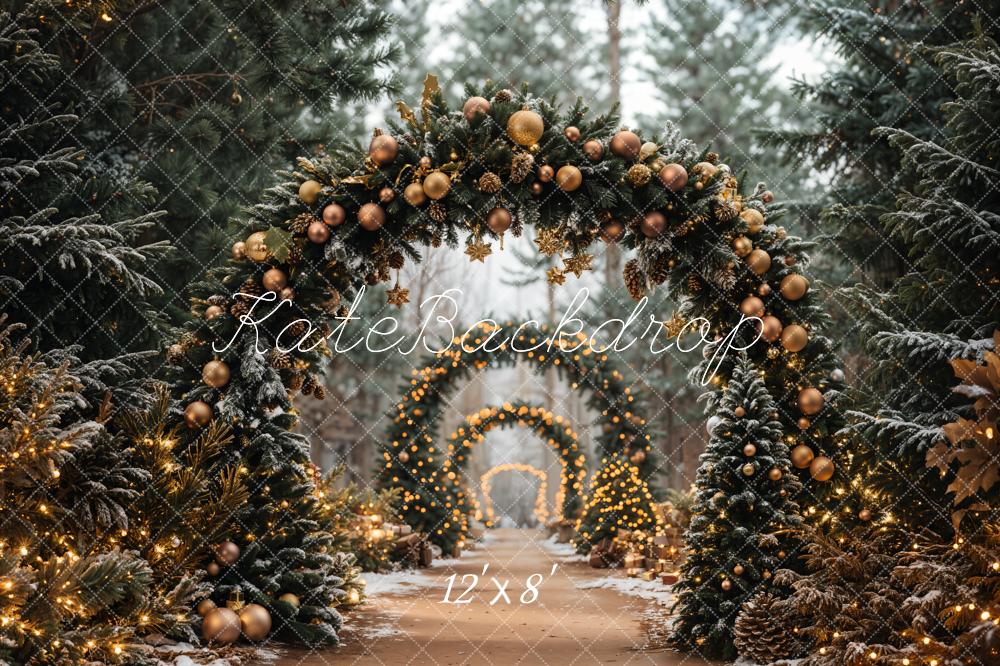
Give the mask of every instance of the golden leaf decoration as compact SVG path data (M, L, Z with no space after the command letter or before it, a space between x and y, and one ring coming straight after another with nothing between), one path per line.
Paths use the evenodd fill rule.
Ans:
M421 131L415 114L411 108L406 103L399 99L396 103L396 109L401 119L414 131Z
M427 131L430 126L430 108L433 104L433 97L441 92L438 80L435 75L428 73L425 78L421 100L421 106L423 125L423 131Z

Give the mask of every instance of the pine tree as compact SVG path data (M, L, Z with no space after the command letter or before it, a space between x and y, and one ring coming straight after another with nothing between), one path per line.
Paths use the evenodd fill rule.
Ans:
M584 498L584 512L576 526L577 535L576 539L578 550L585 553L592 546L624 537L624 533L636 532L651 533L655 531L656 518L647 511L653 497L647 483L640 475L638 467L622 459L602 459L600 468L592 477L587 494Z
M797 506L792 499L802 487L791 471L788 448L783 441L775 403L750 361L743 355L737 363L716 412L719 421L714 427L696 479L696 496L692 520L686 535L687 558L683 565L675 611L672 640L677 645L713 658L735 658L734 624L741 605L767 585L775 570L793 561L792 544L780 533L801 522Z

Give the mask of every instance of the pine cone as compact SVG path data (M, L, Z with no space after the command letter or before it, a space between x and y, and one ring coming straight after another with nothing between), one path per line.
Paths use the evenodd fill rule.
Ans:
M291 391L297 391L301 389L304 383L304 379L302 374L296 373L289 378L288 386Z
M629 183L636 187L640 187L644 186L650 182L652 173L647 165L639 163L631 166L628 171L626 177Z
M484 192L490 194L498 192L502 187L502 182L499 176L492 172L486 172L479 178L478 185L479 189Z
M528 153L519 153L514 156L511 165L511 180L515 183L519 183L523 181L533 172L534 164L534 157Z
M303 381L301 388L301 393L304 395L311 395L319 386L314 374L308 374Z
M326 395L327 395L326 390L322 385L317 385L313 390L313 395L316 399L321 400L325 399Z
M670 264L670 257L667 255L662 255L657 259L652 268L650 274L650 280L655 284L661 284L666 281L672 268Z
M513 97L512 93L509 90L504 89L497 91L494 95L494 100L501 103L510 102Z
M289 222L288 225L289 229L294 233L299 234L304 234L307 230L310 224L314 221L319 221L316 217L310 213L306 212L298 215Z
M292 364L289 355L275 348L268 353L268 361L271 367L278 369L285 369L290 368Z
M737 208L732 203L719 201L717 204L715 210L715 216L717 220L723 223L727 223L736 219L739 215Z
M302 336L307 330L305 322L301 321L297 321L288 326L289 334L295 338Z
M636 300L640 300L646 293L646 283L645 278L637 260L633 259L626 263L623 273L625 286L631 296Z
M438 234L433 234L431 238L431 246L435 248L441 247L443 241L442 237Z
M741 657L753 663L768 664L778 660L795 656L798 647L793 634L788 628L791 623L785 623L776 606L777 599L767 592L761 592L743 604L734 626L734 643Z
M262 285L252 278L248 278L243 284L240 290L241 293L254 296L260 296L263 292Z
M288 265L295 265L302 261L303 255L303 245L299 242L295 242L290 245L287 260Z
M700 293L702 290L702 286L700 278L696 274L692 273L687 276L687 287L690 292L694 294Z
M523 233L523 224L519 217L515 217L512 224L510 229L512 236L516 238L520 237Z
M208 298L207 301L210 305L219 306L221 307L226 305L228 301L227 297L220 295L213 295Z
M326 298L321 302L321 306L324 312L328 314L334 314L341 305L341 294L336 289L331 289L327 294Z
M239 300L230 307L230 313L237 318L242 317L250 312L250 307L244 298Z
M180 365L185 357L185 348L180 344L171 344L167 349L167 354L166 354L168 362L173 365Z
M428 215L434 222L444 222L447 218L447 209L445 205L436 201L432 201L427 208Z
M715 164L719 161L720 157L717 152L712 151L707 153L705 157L705 161Z
M387 261L388 265L391 269L398 270L402 269L405 264L405 258L402 252L394 251L389 256Z

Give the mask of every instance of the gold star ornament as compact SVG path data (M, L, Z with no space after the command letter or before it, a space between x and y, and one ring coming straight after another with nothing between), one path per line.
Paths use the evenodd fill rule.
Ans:
M469 261L479 261L484 263L486 257L492 254L492 246L488 243L484 243L477 239L467 245L465 253L470 258Z
M549 284L560 285L564 284L566 280L566 275L564 271L556 267L552 267L547 272L547 280Z
M567 272L572 272L577 278L581 277L584 271L592 269L593 255L584 253L564 260L565 268L563 269Z
M398 281L394 287L386 292L388 304L395 305L400 309L404 304L409 303L409 290L400 286Z
M559 230L554 228L543 228L538 230L535 241L541 253L550 256L562 252L566 245L566 241L559 232Z

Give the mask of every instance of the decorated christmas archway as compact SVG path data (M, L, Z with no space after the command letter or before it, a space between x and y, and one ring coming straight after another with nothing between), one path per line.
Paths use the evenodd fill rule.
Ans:
M524 90L514 91L497 84L469 88L461 109L451 108L433 77L428 77L418 110L398 103L401 121L376 134L367 150L331 144L323 156L304 158L240 220L249 236L232 247L233 260L194 287L193 318L168 351L176 386L177 414L192 429L172 442L178 460L198 442L198 431L216 422L233 433L216 456L219 470L232 465L251 497L234 511L232 540L242 551L215 592L219 602L235 586L270 610L285 633L312 641L334 640L338 618L330 610L342 593L327 585L307 585L302 572L335 567L328 553L336 528L325 515L308 468L308 446L293 430L297 419L290 400L296 392L323 395L317 374L347 311L344 305L363 285L390 281L406 261L420 261L420 246L462 243L470 261L484 261L504 234L520 235L530 225L540 251L563 259L547 276L556 285L591 268L593 242L618 243L636 254L624 268L625 285L636 298L663 283L680 304L668 328L675 334L683 324L704 317L707 338L724 337L748 314L762 319L763 341L747 350L777 400L780 421L805 484L804 507L822 516L856 515L859 506L845 513L838 497L856 481L845 474L847 457L836 434L844 422L834 403L844 382L830 343L815 330L826 318L802 273L810 246L777 225L780 213L764 185L745 190L716 154L700 151L671 128L652 139L621 127L615 114L591 116L582 101L563 111ZM309 589L309 597L295 607L277 601L284 589ZM635 428L617 408L610 436ZM408 302L408 290L397 282L387 297L397 306ZM714 386L724 386L732 370L731 358L720 367ZM737 342L757 335L743 326ZM412 405L403 403L403 430ZM275 561L268 553L295 554ZM213 545L201 544L207 560ZM420 376L414 385L434 380Z
M508 403L499 408L488 408L467 418L468 428L460 430L443 450L439 418L453 395L475 372L490 368L508 367L523 361L540 374L552 368L571 388L585 393L587 406L599 415L598 450L603 460L628 459L643 479L652 474L651 437L636 394L610 356L586 346L572 352L560 350L583 341L583 334L554 341L551 353L543 348L552 339L550 326L521 325L511 343L489 351L484 343L496 331L511 324L479 323L465 339L456 338L450 348L427 357L423 368L413 370L383 441L383 464L379 480L384 488L402 488L404 500L402 512L405 521L418 530L427 532L433 540L447 550L462 544L468 529L469 495L462 471L467 460L466 452L489 428L519 424L542 429L546 437L557 442L567 473L583 469L575 443L576 435L566 426L551 428L546 422L556 418L544 409L532 414L530 405ZM564 516L577 516L581 486L567 478ZM596 517L583 505L581 523L589 526ZM531 345L541 345L537 351L523 352L515 351ZM603 530L594 533L599 539L611 536Z
M492 496L492 479L499 474L509 472L516 472L533 476L539 481L534 506L534 514L540 524L545 524L549 514L546 497L547 491L547 476L544 471L534 466L522 463L504 463L493 467L486 471L479 479L479 489L483 497L483 512L477 513L477 518L484 521L489 528L495 523L495 511Z

